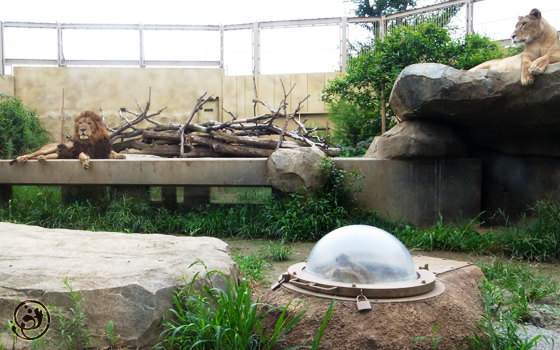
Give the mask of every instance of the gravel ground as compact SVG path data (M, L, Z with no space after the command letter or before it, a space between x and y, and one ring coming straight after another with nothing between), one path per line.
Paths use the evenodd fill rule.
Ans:
M544 335L537 341L537 346L532 349L535 350L560 350L560 333L553 331L537 327L528 323L525 327L527 334L527 338L532 339L540 334ZM521 330L522 334L524 332Z

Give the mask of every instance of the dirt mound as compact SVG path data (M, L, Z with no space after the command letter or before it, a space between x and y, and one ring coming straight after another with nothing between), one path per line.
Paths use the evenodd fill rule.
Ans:
M429 336L434 326L439 323L435 336L441 335L439 349L466 348L465 337L472 336L483 310L477 286L483 275L478 267L473 265L438 275L438 280L447 287L444 293L434 298L415 302L387 303L372 303L372 311L358 312L355 302L338 300L327 326L319 349L339 350L346 349L384 349L388 350L407 349L426 349L432 347L428 340L420 340L411 345L412 339L417 336ZM308 305L309 310L296 326L277 343L277 349L295 346L311 345L330 304L330 299L319 298L306 295L282 287L278 290L261 296L261 302L273 305L285 305L294 298L302 298ZM266 331L273 331L278 315L269 314L264 321ZM298 307L303 310L303 304Z

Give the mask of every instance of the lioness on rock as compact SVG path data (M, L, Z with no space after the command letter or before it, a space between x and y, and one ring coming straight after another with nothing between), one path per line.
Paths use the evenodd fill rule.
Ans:
M559 35L556 29L545 20L538 9L532 9L530 14L524 17L520 16L515 30L511 36L515 44L525 44L525 48L523 52L517 55L502 59L492 60L481 64L469 70L474 71L484 69L488 69L501 72L517 69L521 69L521 81L522 85L528 85L533 83L536 75L542 74L548 65L548 64L560 62L560 46Z
M90 164L89 159L125 159L126 157L113 151L107 130L103 124L101 117L95 113L90 111L86 111L75 117L73 135L72 134L73 142L63 143L59 144L55 143L48 144L44 146L36 152L18 157L9 164L12 164L16 162L21 163L25 162L29 159L37 159L41 162L45 162L48 159L79 159L82 164L84 169L89 169Z

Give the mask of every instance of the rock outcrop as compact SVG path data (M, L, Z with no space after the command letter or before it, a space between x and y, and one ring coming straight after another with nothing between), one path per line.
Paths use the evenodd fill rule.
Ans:
M527 155L560 156L560 139L556 136L560 130L560 63L549 65L543 75L537 77L535 83L529 86L521 86L519 70L500 73L488 70L471 72L459 70L440 64L413 64L402 71L393 88L389 102L396 115L402 120L430 120L454 126L469 143L508 154Z
M219 239L207 237L181 237L158 234L128 234L109 232L94 232L44 228L0 222L0 320L11 320L18 300L36 300L48 306L55 306L64 311L72 304L67 289L62 282L66 278L74 291L80 291L88 317L87 328L91 330L98 346L109 345L104 343L105 327L110 320L114 322L115 334L121 335L119 344L135 347L143 347L155 344L162 329L158 328L166 311L172 308L173 292L185 286L182 278L189 282L200 271L196 284L202 284L205 270L202 264L190 265L201 259L208 271L217 270L234 279L237 275L237 266L228 255L228 245ZM8 344L9 335L1 333L4 346ZM56 339L56 333L50 328L46 335ZM223 286L223 281L216 279L217 286Z
M393 88L389 101L393 110L402 122L383 135L375 139L366 156L378 159L403 159L478 158L482 160L482 209L489 218L500 211L512 218L540 199L549 198L560 200L560 139L557 135L560 131L560 63L549 65L542 75L537 76L534 85L521 86L519 70L499 73L487 69L473 72L459 70L440 64L427 63L411 65L402 71ZM459 145L465 145L465 153Z
M296 192L303 187L310 191L318 188L323 184L324 180L323 173L319 166L326 154L317 147L301 147L292 149L280 149L272 153L269 157L267 163L267 177L273 187L282 191L290 193Z
M467 155L465 143L453 128L447 127L446 125L425 121L410 120L400 123L384 134L376 138L366 153L364 157L379 159L393 159L398 160L411 159L463 157Z

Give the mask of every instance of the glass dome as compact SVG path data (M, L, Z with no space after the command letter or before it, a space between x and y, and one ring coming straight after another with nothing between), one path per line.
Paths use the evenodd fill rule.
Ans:
M325 236L315 245L310 254L305 268L302 272L311 276L325 280L348 283L369 284L412 281L418 278L417 272L410 254L406 247L396 238L388 232L375 227L364 225L350 225L334 230Z

